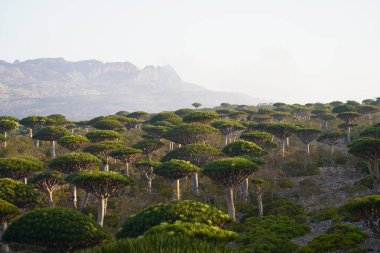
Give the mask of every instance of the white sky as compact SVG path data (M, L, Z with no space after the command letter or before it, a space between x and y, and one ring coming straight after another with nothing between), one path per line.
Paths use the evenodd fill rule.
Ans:
M290 103L323 102L352 99L360 101L365 98L380 97L380 1L376 0L233 0L229 1L217 0L32 0L0 0L0 59L8 61L50 57L63 57L67 60L97 59L103 61L129 61L141 68L147 65L171 65L185 81L195 83L211 89L241 92L273 101L281 101Z

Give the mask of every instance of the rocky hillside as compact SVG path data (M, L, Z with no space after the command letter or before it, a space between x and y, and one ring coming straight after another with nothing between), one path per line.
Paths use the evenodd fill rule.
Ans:
M120 110L142 110L153 112L189 107L193 102L198 101L207 106L214 106L224 102L244 104L254 104L261 101L242 94L225 92L215 92L194 84L184 82L171 66L147 66L141 69L128 62L119 62L105 63L95 60L72 62L67 61L62 58L46 58L10 63L0 60L0 114L15 115L21 117L33 114L44 115L54 113L60 113L68 115L70 119L85 119L99 115L112 114Z

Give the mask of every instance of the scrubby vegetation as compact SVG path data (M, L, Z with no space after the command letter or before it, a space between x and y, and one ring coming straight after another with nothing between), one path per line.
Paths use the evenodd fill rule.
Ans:
M273 103L254 106L223 104L214 108L205 108L199 103L192 104L195 109L182 108L175 111L152 114L140 111L132 112L123 111L80 122L72 122L63 115L31 116L20 119L8 115L0 116L0 197L1 245L5 250L9 247L20 250L24 247L33 252L71 252L78 249L88 253L125 252L221 252L254 252L258 253L356 251L365 250L363 242L375 240L379 233L379 196L380 182L379 169L380 149L379 129L380 115L380 98L359 103L354 101L341 102L300 104ZM320 226L329 226L315 236L313 229ZM364 228L372 233L363 233Z

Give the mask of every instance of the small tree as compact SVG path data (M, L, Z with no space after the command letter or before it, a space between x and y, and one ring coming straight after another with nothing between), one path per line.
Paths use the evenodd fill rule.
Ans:
M175 127L167 131L164 136L167 139L176 143L183 144L185 145L188 144L199 142L205 142L209 137L218 133L218 130L211 126L199 123L192 123L188 124L184 124L180 126Z
M358 107L358 112L363 115L367 115L367 116L369 120L369 125L372 125L372 122L374 114L380 111L380 108L378 106L370 105L362 105Z
M105 204L108 198L112 196L118 191L132 182L130 178L122 175L116 172L89 171L80 171L67 176L65 180L71 184L75 185L80 188L95 195L98 199L99 204L98 209L98 216L97 223L103 227L104 218L105 210L106 209Z
M376 127L371 127L364 129L361 133L360 131L360 136L363 137L369 137L376 138L380 138L380 126Z
M252 181L256 188L256 192L258 205L259 213L259 217L263 217L264 214L263 209L263 191L262 187L265 181L263 179L259 178L254 178Z
M244 158L225 158L219 160L213 161L209 163L204 166L202 172L207 176L217 183L225 187L227 192L226 197L227 203L228 213L232 220L236 221L235 212L234 202L233 195L233 189L243 181L249 176L253 174L258 169L257 165L253 162Z
M87 133L86 136L91 142L95 143L103 141L117 141L121 136L121 134L115 131L111 130L92 130Z
M170 128L170 127L158 125L153 125L147 124L149 125L143 125L142 128L147 134L155 138L162 139L164 135Z
M198 123L209 124L214 120L220 117L220 115L215 112L211 111L197 111L186 115L183 117L183 121L186 123Z
M133 145L133 148L142 150L143 154L147 155L149 161L151 161L151 153L163 147L164 145L164 143L157 139L151 138L147 138Z
M31 139L33 136L33 131L39 130L39 129L43 127L46 121L46 117L42 117L33 115L28 117L27 117L20 120L19 123L20 124L25 127L29 129L29 134Z
M157 122L164 121L168 122L174 125L177 125L182 123L182 118L174 113L170 112L162 112L153 116L149 121L149 123L153 124L153 125Z
M307 128L299 128L301 129L297 129L295 133L298 138L306 145L307 145L307 154L310 155L310 143L315 140L317 139L321 132L319 129Z
M146 178L148 183L147 190L150 193L152 193L152 182L155 177L154 170L154 168L160 165L162 163L155 161L140 160L140 161L135 162L134 165Z
M40 246L43 248L47 248L52 252L57 252L61 253L72 252L77 249L89 247L111 240L110 234L104 230L90 218L77 211L63 208L43 209L37 209L27 213L11 223L3 236L3 240L8 243L19 243Z
M142 151L139 149L129 148L131 147L125 147L127 148L123 148L111 151L109 154L109 155L115 159L117 159L125 163L125 173L128 177L129 175L129 166L130 162L134 161L138 156L142 154Z
M47 194L47 198L51 209L52 208L54 207L53 194L53 193L61 188L64 184L63 178L63 174L56 171L45 171L40 173L39 173L34 176L29 180L29 184L30 184L34 185L36 189Z
M192 103L192 106L196 108L194 109L197 109L202 106L202 104L198 102L194 102L196 103Z
M353 125L354 120L360 116L360 114L355 112L345 112L338 114L337 117L344 121L347 127L347 142L350 143L351 141L351 128Z
M282 141L282 157L286 156L285 155L285 143L287 138L294 134L294 133L297 129L297 127L293 125L287 124L269 124L265 127L265 131L266 131L272 134L278 138Z
M211 124L212 126L216 128L223 134L224 138L224 145L226 145L236 139L236 138L242 131L246 129L239 121L229 120L224 120L222 121L216 121Z
M44 128L43 128L38 131L33 135L33 139L46 141L50 141L52 145L51 150L51 157L54 158L56 157L56 141L62 137L68 135L70 135L70 132L66 129L62 127L52 126Z
M328 123L333 120L337 118L336 117L334 114L330 113L321 113L323 114L319 114L318 117L320 120L324 121L325 125L325 128L328 129L329 127L328 128Z
M0 179L0 198L20 208L26 208L33 207L37 204L38 200L38 196L36 191L30 186L14 180L9 178Z
M101 162L98 158L90 154L86 153L71 153L61 156L50 161L48 165L51 169L59 171L66 174L70 174L78 171L85 170L89 170L93 168ZM76 187L72 185L72 204L73 208L77 208L77 194Z
M88 146L83 149L84 152L87 152L97 156L99 156L105 160L105 165L104 163L103 170L105 171L109 171L109 159L110 155L109 154L111 151L119 149L125 146L126 145L122 142L118 141L102 141Z
M180 200L180 183L179 179L186 177L194 173L196 173L200 171L200 169L196 166L192 164L188 161L173 159L171 160L163 163L155 168L154 169L154 173L174 181L175 189L175 199Z
M330 146L331 150L331 156L333 155L334 151L334 146L338 144L342 139L344 137L344 133L341 131L334 131L332 132L327 132L322 134L317 140L319 142L324 143Z
M67 135L62 137L57 140L57 143L63 147L71 151L75 151L82 147L90 141L85 137L80 135Z
M7 223L9 222L13 219L18 215L20 214L20 210L14 205L4 200L0 199L0 223L2 227L2 231L5 231L7 228ZM0 240L2 236L0 232Z
M374 190L379 193L380 189L380 185L379 168L378 170L380 155L380 139L365 137L357 140L348 145L349 149L348 152L364 160L368 161L372 161L373 165L374 186Z
M242 121L247 120L247 118L249 115L250 114L244 111L234 111L236 112L232 112L228 114L228 117L233 120Z
M181 117L183 117L196 111L194 109L186 108L182 108L184 109L179 109L174 112L177 115Z
M147 112L141 111L135 111L137 112L132 112L127 115L128 118L135 118L141 120L146 120L148 118L149 114Z
M44 167L43 163L37 159L33 157L23 156L25 157L22 157L0 158L0 177L6 178L10 178L18 180L24 179L25 185L27 181L27 178L33 174L34 173L43 169Z
M121 124L118 120L112 119L105 119L97 121L93 125L93 127L97 129L104 130L112 130L118 132L124 132L125 130L125 128L122 123Z
M332 112L338 114L348 112L356 112L357 110L355 106L346 104L342 104L335 106L332 110Z
M7 119L1 119L0 122L0 133L3 133L5 138L7 138L7 133L12 130L16 129L18 125L16 121L11 120ZM8 147L7 146L7 140L5 139L4 144L4 148Z
M261 131L255 130L256 131L247 132L240 135L240 138L246 141L254 142L255 143L261 147L263 148L265 145L265 144L269 143L272 137L273 136L269 133Z

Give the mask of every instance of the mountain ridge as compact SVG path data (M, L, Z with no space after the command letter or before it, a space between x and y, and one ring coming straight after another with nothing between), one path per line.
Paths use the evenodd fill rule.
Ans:
M129 62L102 62L97 60L67 61L63 58L40 58L31 60L12 62L0 61L0 114L9 114L23 117L33 114L45 115L53 113L59 113L70 115L72 119L87 119L99 115L112 114L121 110L144 110L150 112L156 112L164 110L172 110L190 106L192 102L198 101L207 106L215 106L223 102L243 104L255 104L263 101L256 99L244 94L229 92L221 92L209 90L199 85L186 82L181 79L172 66L168 65L162 66L147 65L141 69Z

